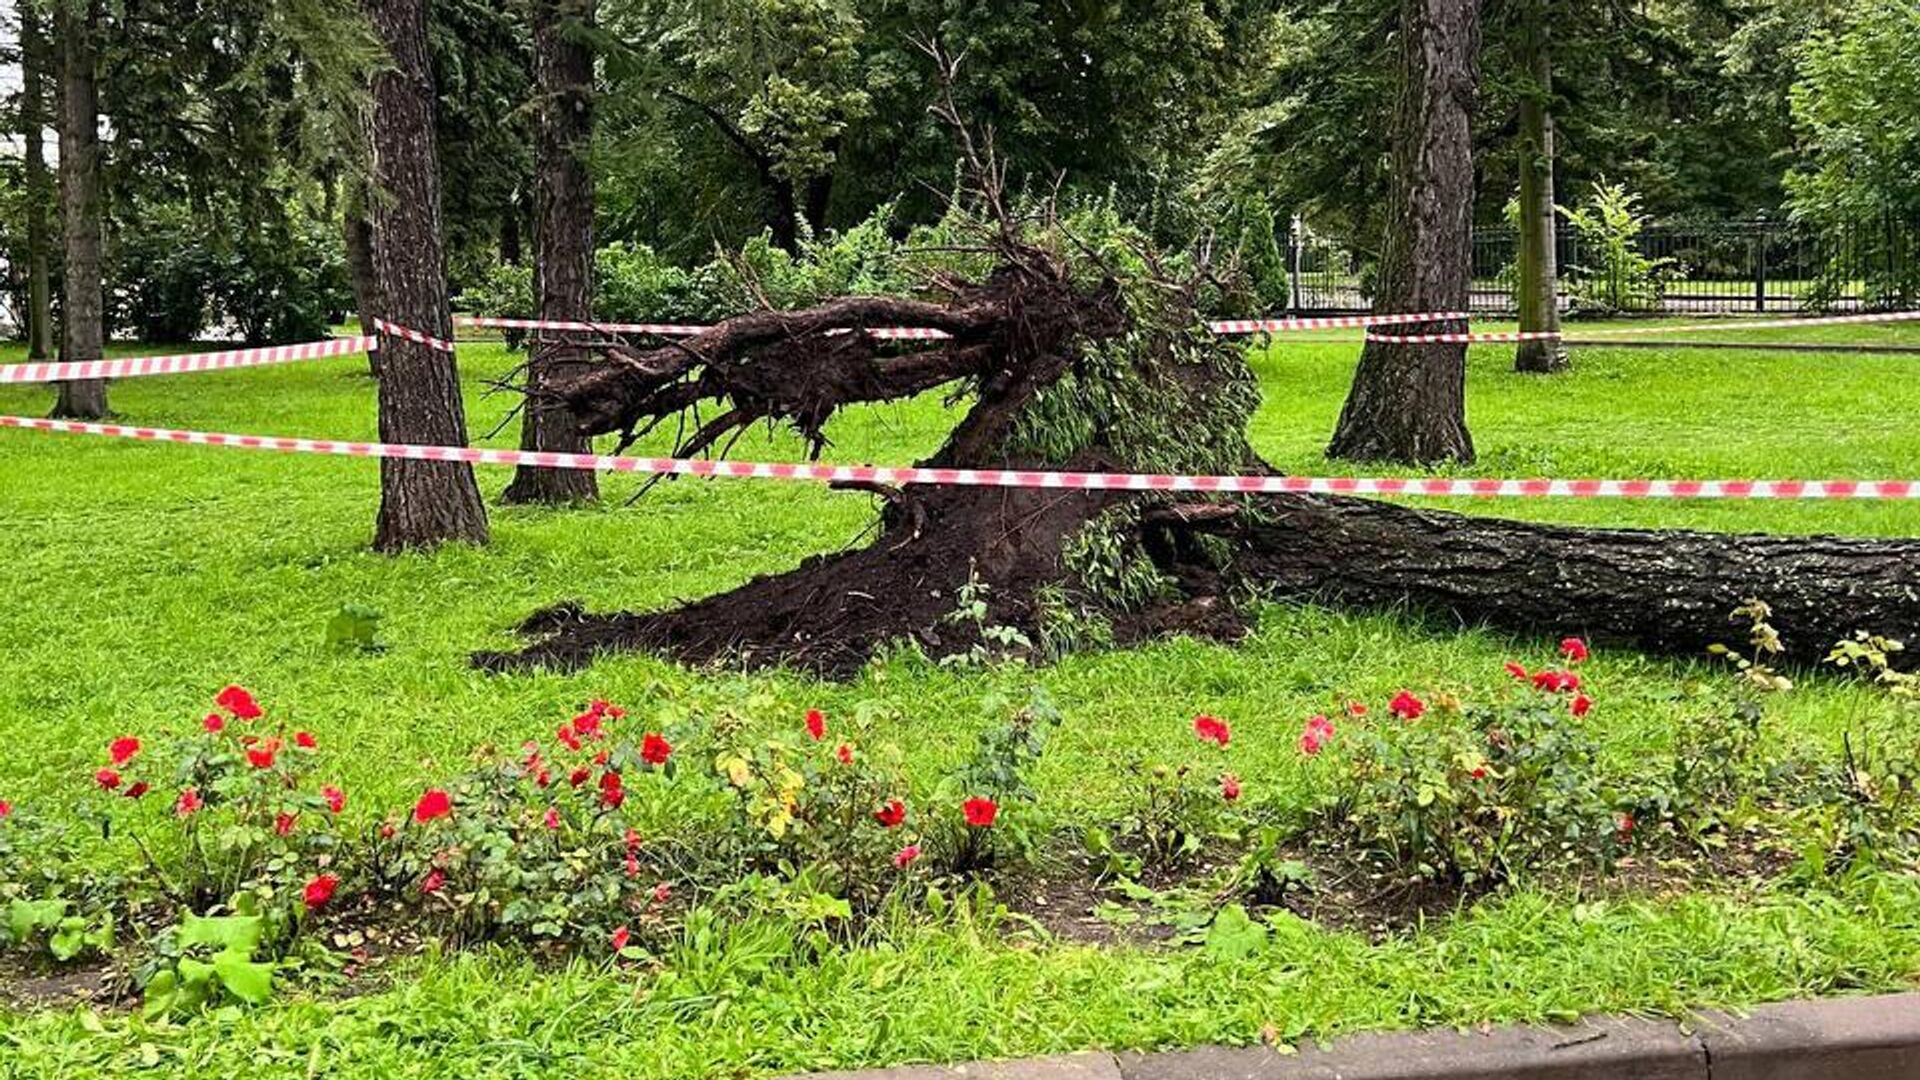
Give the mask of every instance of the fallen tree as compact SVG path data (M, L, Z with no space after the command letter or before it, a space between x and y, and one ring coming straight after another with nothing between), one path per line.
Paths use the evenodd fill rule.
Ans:
M913 642L933 656L1014 651L1040 657L1091 644L1124 643L1175 631L1230 638L1244 631L1249 599L1281 596L1364 610L1413 609L1463 623L1528 632L1579 633L1687 654L1734 635L1726 614L1748 597L1766 599L1789 646L1810 657L1854 629L1907 638L1920 624L1920 542L1564 528L1418 510L1366 499L865 485L882 504L873 541L666 611L598 616L566 605L530 617L526 650L476 657L484 667L578 666L602 651L648 649L688 662L780 666L844 676L891 642ZM1053 219L1012 225L1002 215L980 243L993 268L977 281L936 273L924 299L850 297L802 311L748 313L688 339L644 350L612 344L593 365L557 376L550 390L588 436L619 432L629 441L669 420L681 424L677 456L722 453L752 424L787 424L820 453L837 410L945 389L968 408L926 467L1209 473L1270 472L1244 438L1259 395L1240 348L1212 336L1196 313L1206 274L1176 284L1145 255L1086 240ZM905 341L872 335L879 326L938 331L945 337Z

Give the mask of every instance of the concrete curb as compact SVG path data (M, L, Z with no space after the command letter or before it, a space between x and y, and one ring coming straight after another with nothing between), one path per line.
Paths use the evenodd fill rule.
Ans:
M1172 1053L1080 1054L1039 1059L819 1074L812 1080L1920 1080L1920 992L1887 996L1784 1003L1759 1007L1747 1014L1701 1013L1684 1028L1672 1022L1622 1017L1595 1017L1566 1027L1506 1026L1483 1032L1433 1031L1361 1034L1283 1054L1270 1048L1207 1047Z

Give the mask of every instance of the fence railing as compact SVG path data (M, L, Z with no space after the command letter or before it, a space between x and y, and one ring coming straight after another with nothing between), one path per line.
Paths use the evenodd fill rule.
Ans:
M1627 244L1614 247L1585 238L1563 222L1556 236L1560 299L1564 310L1597 313L1748 313L1837 312L1912 306L1920 300L1920 223L1891 218L1834 229L1771 220L1649 225ZM1369 308L1372 289L1371 256L1353 247L1295 230L1291 239L1292 307L1303 313L1360 311ZM1508 314L1515 310L1517 234L1510 228L1478 228L1473 233L1471 307L1477 313Z

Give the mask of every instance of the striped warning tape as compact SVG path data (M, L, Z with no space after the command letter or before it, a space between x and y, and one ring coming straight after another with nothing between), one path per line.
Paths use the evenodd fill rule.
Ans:
M891 484L1095 490L1249 493L1301 493L1458 497L1661 498L1744 499L1862 499L1899 500L1920 498L1920 481L1788 480L1682 480L1434 478L1183 475L860 466L565 454L502 449L394 444L230 434L8 416L0 416L0 427L145 441L349 457L442 461L474 464L730 478Z
M384 319L375 318L375 327L383 335L394 336L425 345L440 351L452 354L455 350L455 344L451 341L403 326Z
M149 376L270 365L366 352L377 344L377 337L345 338L309 343L206 353L122 358L107 360L0 365L0 383L42 383Z
M1920 310L1835 316L1758 320L1730 319L1722 322L1583 329L1578 332L1582 338L1655 335L1709 331L1739 331L1763 329L1789 329L1838 325L1883 324L1920 320ZM1372 343L1404 344L1459 343L1496 343L1555 339L1567 336L1563 331L1509 331L1405 334L1379 334L1369 330L1364 339Z
M1466 320L1469 316L1464 312L1438 312L1434 313L1398 313L1345 316L1210 321L1207 325L1214 333L1224 335L1297 332L1331 329L1401 325ZM457 327L482 329L545 330L579 333L625 334L657 336L691 336L713 328L708 325L548 320L491 317L459 317L454 320ZM882 339L940 339L948 335L934 328L873 328L868 333Z

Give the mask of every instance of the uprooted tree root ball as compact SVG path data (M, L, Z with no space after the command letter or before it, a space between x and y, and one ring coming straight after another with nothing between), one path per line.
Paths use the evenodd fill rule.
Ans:
M1858 629L1907 638L1920 624L1920 542L1566 528L1435 513L1353 498L848 485L884 501L870 546L816 558L722 594L656 613L596 615L565 605L532 616L520 629L535 639L522 652L477 654L475 663L492 670L581 666L603 651L650 650L693 664L726 662L848 676L889 643L913 642L933 657L1020 655L1041 659L1073 649L1181 632L1231 638L1244 630L1247 601L1259 597L1311 599L1356 608L1413 607L1463 622L1524 631L1574 629L1651 648L1690 652L1729 636L1725 613L1751 595L1772 603L1776 622L1808 655ZM1245 441L1259 393L1241 349L1211 335L1198 314L1209 276L1174 282L1135 243L1088 244L1052 218L1036 224L981 229L992 269L975 282L949 269L929 274L928 300L849 297L803 311L758 311L649 351L603 345L598 363L557 379L543 407L566 409L586 435L622 433L628 442L669 419L683 424L675 455L724 454L738 434L759 423L791 425L818 455L838 409L941 390L972 404L925 467L1214 474L1271 472ZM931 338L877 337L880 326L940 332Z

